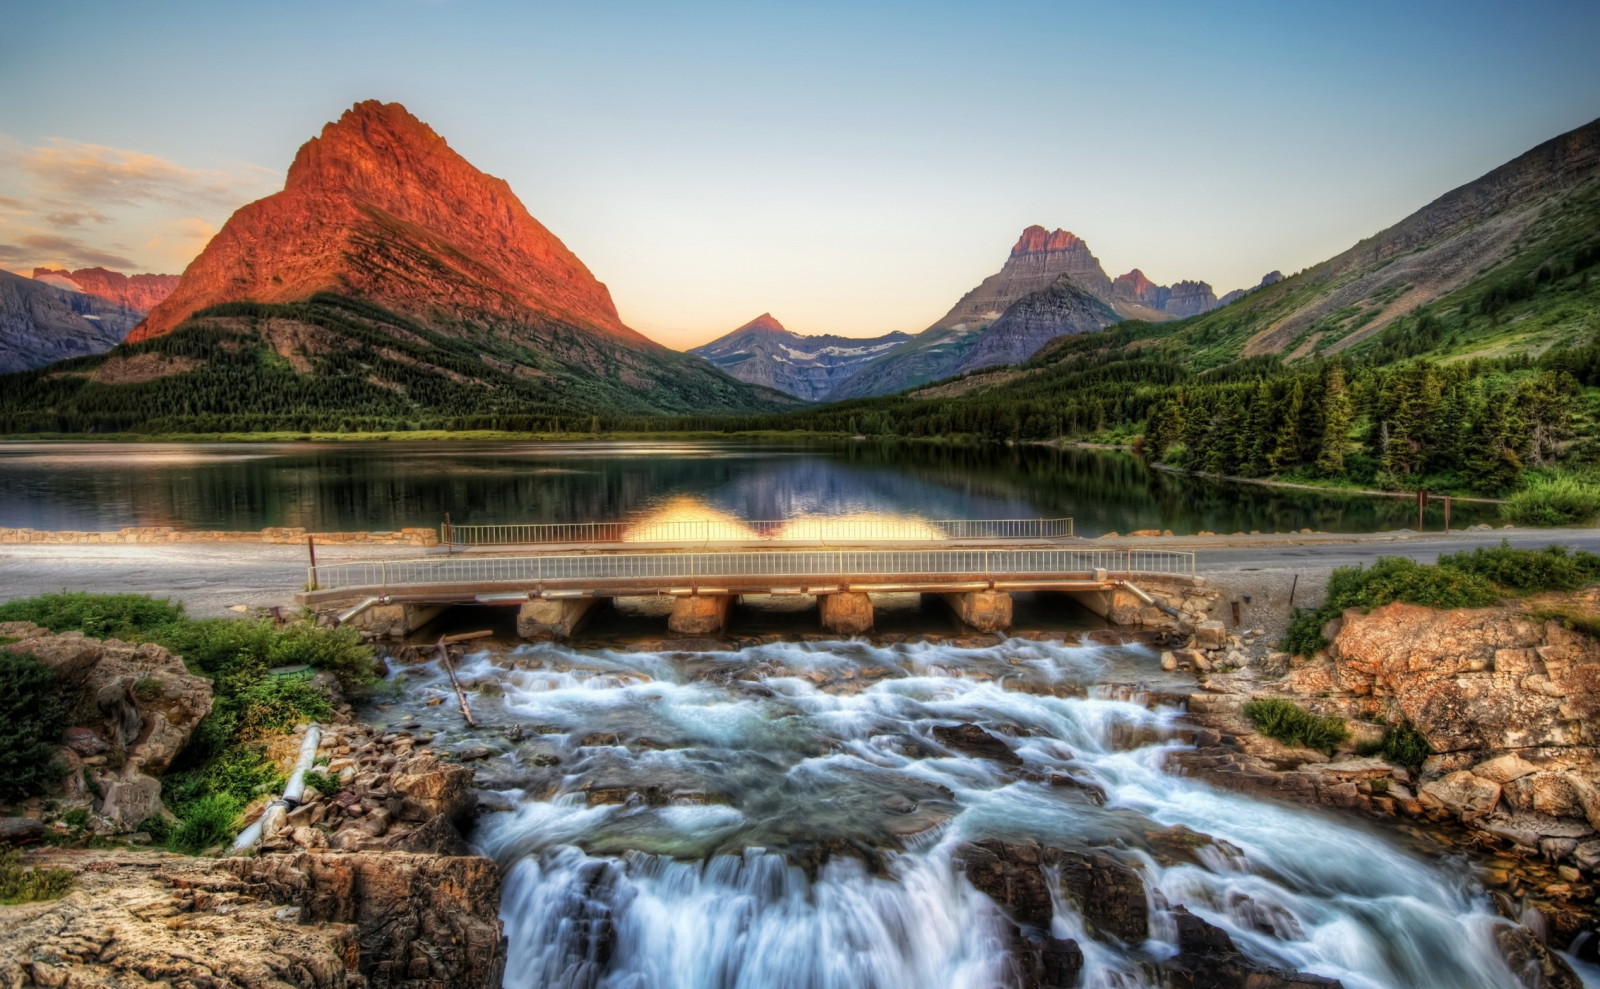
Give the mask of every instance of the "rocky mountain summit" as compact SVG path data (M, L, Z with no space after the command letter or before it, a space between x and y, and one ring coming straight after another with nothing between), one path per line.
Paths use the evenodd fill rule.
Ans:
M839 383L851 376L860 366L911 338L908 334L897 332L874 338L853 338L830 335L801 335L790 332L769 313L765 313L721 338L689 350L735 378L754 384L766 386L808 401L825 401Z
M86 294L140 313L147 313L168 296L178 286L179 275L145 273L129 275L99 267L77 269L73 271L36 267L33 272L33 278L59 287Z
M298 150L282 191L240 208L104 365L86 365L67 375L14 382L0 409L14 428L177 429L343 428L354 414L370 429L424 421L442 428L461 428L466 415L491 428L560 429L562 417L765 411L786 403L783 396L733 380L702 360L669 350L623 325L606 287L516 198L506 182L477 170L430 128L397 103L359 102ZM80 384L114 385L80 397Z
M240 208L186 270L175 292L154 309L130 338L130 343L167 334L197 309L231 301L292 302L325 290L357 295L411 316L447 315L530 325L554 322L641 346L656 347L622 324L606 287L547 229L531 216L504 180L480 172L401 105L370 100L357 104L299 149L282 191Z
M144 312L85 293L63 288L50 280L30 279L0 270L0 375L41 367L68 358L103 353L121 341L143 316Z
M1169 286L1155 284L1138 268L1112 279L1083 239L1064 229L1050 231L1036 225L1024 229L998 272L982 280L931 327L869 362L836 388L834 398L861 398L888 394L953 375L1026 360L1050 340L1063 335L1094 331L1128 318L1159 322L1206 313L1222 305L1207 282L1184 280ZM1229 293L1235 300L1246 293Z

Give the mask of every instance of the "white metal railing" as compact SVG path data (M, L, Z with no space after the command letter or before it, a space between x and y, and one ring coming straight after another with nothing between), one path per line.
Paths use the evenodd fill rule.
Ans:
M714 520L625 521L568 523L461 525L444 523L439 530L442 544L464 546L563 544L640 543L660 542L679 543L781 541L846 542L957 539L1061 539L1075 535L1072 518L963 520L801 518L757 521Z
M951 549L947 550L825 550L745 552L436 557L423 559L325 564L307 569L311 588L321 590L356 587L388 589L421 585L635 580L657 584L736 578L821 578L827 580L865 576L914 578L936 576L955 576L1000 579L1055 577L1068 575L1161 573L1194 574L1195 554L1185 551L1125 549Z

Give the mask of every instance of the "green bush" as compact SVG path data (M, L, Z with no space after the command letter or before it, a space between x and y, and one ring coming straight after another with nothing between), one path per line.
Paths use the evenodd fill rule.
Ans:
M1327 623L1352 607L1367 610L1397 601L1437 608L1486 607L1500 598L1493 584L1478 574L1436 565L1422 565L1403 557L1380 557L1369 569L1359 566L1337 568L1330 577L1325 603L1314 611L1298 611L1280 641L1280 647L1294 654L1307 656L1328 644L1321 631Z
M1414 771L1418 770L1426 759L1432 754L1432 750L1425 737L1408 722L1397 725L1390 725L1386 727L1379 751L1386 761L1404 766Z
M18 848L0 850L0 904L10 905L55 899L63 895L72 886L73 878L71 871L56 868L48 869L23 867L21 863L21 852Z
M56 759L57 744L68 724L68 705L60 694L60 684L54 671L32 655L3 652L0 656L0 803L13 803L41 793L58 781L64 771Z
M170 832L169 847L194 855L211 847L230 843L237 830L236 825L242 806L234 797L224 793L212 793L190 804L180 816L180 823Z
M1512 494L1501 506L1501 515L1507 520L1518 525L1541 526L1570 526L1591 524L1600 513L1600 487L1566 476L1535 479L1526 487Z
M316 770L308 770L303 774L303 779L307 787L314 789L326 797L332 797L338 794L342 788L337 776L332 774Z
M1350 732L1343 718L1318 715L1306 711L1290 701L1278 697L1250 701L1243 706L1243 712L1261 734L1292 746L1316 749L1331 754L1338 745L1349 738Z
M1570 552L1566 546L1550 545L1541 550L1515 549L1503 540L1499 547L1479 547L1471 551L1441 556L1438 565L1483 577L1508 592L1526 594L1548 591L1572 591L1600 579L1600 556L1584 551Z
M183 617L183 605L166 600L131 594L95 594L72 592L42 596L0 604L0 622L29 621L56 632L77 630L92 638L145 638L181 621Z

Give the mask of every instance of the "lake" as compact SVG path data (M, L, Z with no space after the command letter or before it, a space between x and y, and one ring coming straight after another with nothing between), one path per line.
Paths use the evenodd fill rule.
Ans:
M732 516L744 520L782 520L805 516L880 515L931 519L1073 517L1080 536L1145 529L1228 532L1318 530L1348 533L1416 526L1415 506L1408 500L1214 481L1152 470L1127 453L1034 447L959 447L869 442L811 443L664 441L635 442L391 442L222 444L20 443L0 445L0 526L63 530L107 530L130 526L176 525L200 529L251 530L269 526L301 526L313 531L383 530L439 524L447 512L456 524L599 521ZM1495 505L1455 504L1452 526L1496 521ZM1428 528L1442 526L1442 505L1434 500Z

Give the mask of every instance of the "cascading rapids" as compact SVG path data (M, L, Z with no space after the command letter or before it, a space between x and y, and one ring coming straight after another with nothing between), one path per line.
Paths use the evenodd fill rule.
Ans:
M983 650L924 644L877 648L859 642L780 644L721 654L579 652L556 646L523 647L508 670L480 654L462 665L463 679L495 678L504 692L500 709L480 705L479 717L527 738L479 771L511 808L482 817L474 841L507 867L502 912L510 945L506 985L515 989L740 989L991 987L1015 982L1010 923L997 905L969 884L959 862L962 844L991 837L1071 849L1110 848L1140 873L1151 905L1149 938L1139 945L1095 937L1054 877L1052 936L1077 940L1084 954L1080 986L1153 986L1155 966L1176 952L1172 909L1180 905L1224 931L1252 961L1338 979L1349 989L1516 989L1520 984L1494 949L1499 921L1463 869L1419 857L1357 821L1230 793L1163 771L1175 714L1095 689L1111 667L1155 665L1144 650L1011 640ZM940 743L933 729L972 723L1006 742L1021 764L965 754ZM1160 853L1149 837L1180 826L1198 834L1195 854L1179 861Z

